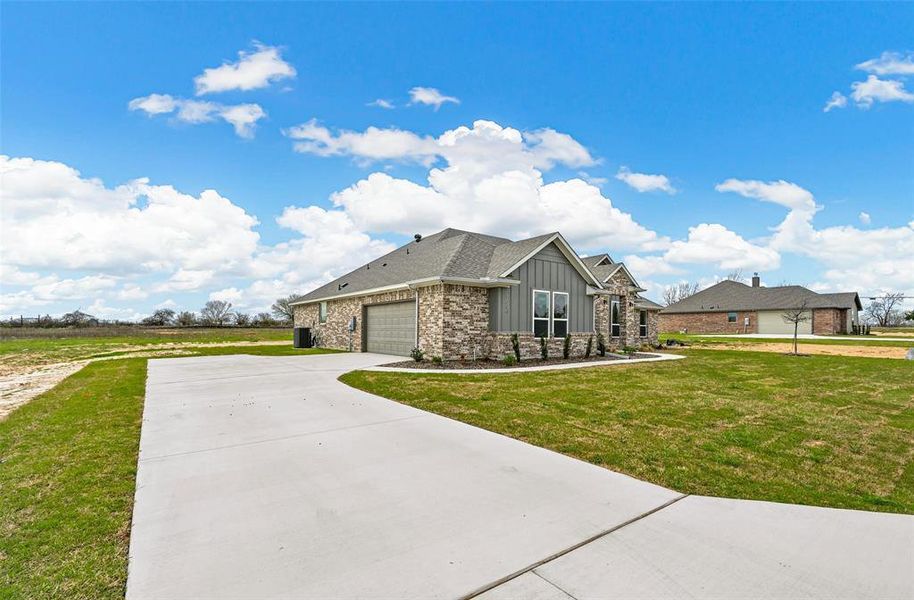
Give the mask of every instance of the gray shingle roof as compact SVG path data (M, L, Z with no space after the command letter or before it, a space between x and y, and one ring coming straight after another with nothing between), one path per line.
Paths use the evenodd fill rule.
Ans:
M739 282L726 280L709 287L685 299L664 308L662 312L671 314L678 313L738 311L757 310L782 310L799 308L805 301L807 308L843 308L862 307L856 292L820 294L801 286L759 287L752 287Z
M497 279L556 234L552 233L514 242L503 238L448 228L418 241L413 241L308 293L296 302L311 302L343 294L351 294L431 278Z
M604 253L592 256L581 257L582 262L591 270L600 263L605 260L610 264L614 263L612 259L609 255Z
M634 300L634 304L636 308L648 310L659 310L663 308L661 305L646 298L639 297Z

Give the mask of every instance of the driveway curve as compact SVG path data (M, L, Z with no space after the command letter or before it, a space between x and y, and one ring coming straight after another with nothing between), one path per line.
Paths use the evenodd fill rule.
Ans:
M155 598L460 598L480 593L499 598L581 598L623 593L632 596L766 595L765 591L803 597L830 596L910 596L914 588L910 568L914 554L914 517L690 497L556 453L350 388L336 380L341 373L390 361L388 355L332 354L301 357L222 356L150 360L139 458L127 590L128 599Z

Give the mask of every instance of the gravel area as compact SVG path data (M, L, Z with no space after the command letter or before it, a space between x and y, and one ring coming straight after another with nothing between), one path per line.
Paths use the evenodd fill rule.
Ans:
M595 356L588 358L550 358L546 360L538 359L527 359L508 365L500 360L484 359L473 361L445 361L441 363L434 363L428 360L419 362L412 360L401 361L379 365L384 367L397 368L428 369L453 370L460 369L476 369L480 370L514 368L526 368L575 363L598 363L610 361L623 361L628 359L629 355L613 354L608 353L605 357ZM630 358L655 358L656 354L634 353Z

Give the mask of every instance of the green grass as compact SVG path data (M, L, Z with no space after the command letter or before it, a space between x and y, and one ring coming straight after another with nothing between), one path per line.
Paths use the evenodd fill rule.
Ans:
M673 362L505 375L404 374L360 371L344 375L341 380L355 387L687 493L914 514L914 366L907 361L824 356L794 357L762 352L686 350L687 359Z
M659 338L662 344L668 339L674 339L696 345L733 344L733 343L748 344L783 343L786 347L793 342L792 337L786 336L782 338L752 338L743 336L717 337L711 337L699 334L661 333ZM914 347L914 337L909 341L892 341L882 340L874 336L846 336L841 339L798 339L799 344L834 345L871 347L901 347L905 348Z
M94 362L9 415L0 426L0 598L122 598L125 590L130 527L135 486L136 465L146 377L146 359L132 358ZM290 346L196 348L195 354L296 355L322 353L321 349L297 350Z

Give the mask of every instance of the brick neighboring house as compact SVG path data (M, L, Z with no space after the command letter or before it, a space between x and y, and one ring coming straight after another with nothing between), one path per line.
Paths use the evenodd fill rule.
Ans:
M418 346L428 357L439 356L445 359L499 357L512 353L511 335L517 332L523 357L539 357L539 336L547 339L551 356L561 355L565 333L572 337L572 355L582 355L591 336L602 331L609 349L657 343L659 305L639 296L641 289L623 263L614 263L608 254L581 258L558 232L518 241L449 228L426 237L416 236L416 240L308 293L292 305L295 327L310 327L322 347L405 355Z
M858 294L854 292L820 294L801 286L764 287L755 273L751 286L735 281L723 281L662 309L660 313L660 330L667 332L710 333L717 334L742 333L793 334L794 324L783 319L784 310L806 309L808 320L799 324L799 334L831 335L850 332L855 324L859 324L858 313L863 308Z

